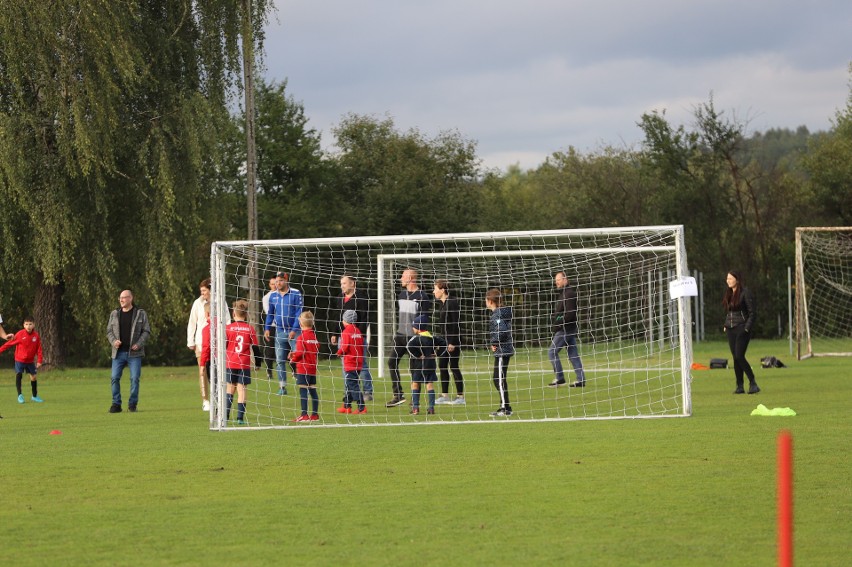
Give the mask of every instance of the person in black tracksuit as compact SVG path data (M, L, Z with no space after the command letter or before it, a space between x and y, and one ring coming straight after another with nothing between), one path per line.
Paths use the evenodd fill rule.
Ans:
M506 376L510 360L515 352L512 334L512 307L503 306L502 295L499 289L493 288L486 293L486 308L492 312L489 327L490 348L494 356L493 382L500 395L500 407L489 415L493 417L507 417L512 415L513 411L509 399L508 388Z
M406 401L404 396L399 369L400 359L407 354L407 343L413 335L413 323L415 318L422 314L430 314L432 310L432 297L418 287L416 270L409 268L404 270L400 278L402 289L397 295L398 311L398 326L394 338L393 349L388 361L388 366L392 380L393 398L386 403L386 407L393 407L401 405Z
M441 387L441 396L437 399L436 404L444 404L465 405L463 375L459 367L461 348L460 308L458 300L450 296L449 285L447 279L438 279L435 283L433 293L436 301L437 313L437 324L435 328L436 333L442 336L447 344L446 350L439 359L439 363ZM457 395L454 401L449 399L449 384L451 371L453 376Z
M726 278L727 288L722 301L726 314L725 321L723 329L727 336L731 353L733 358L736 381L736 387L734 394L744 394L744 375L749 378L749 387L748 394L755 394L761 391L755 379L753 370L745 357L752 331L756 318L756 311L754 298L751 292L743 285L741 275L736 271L729 271Z

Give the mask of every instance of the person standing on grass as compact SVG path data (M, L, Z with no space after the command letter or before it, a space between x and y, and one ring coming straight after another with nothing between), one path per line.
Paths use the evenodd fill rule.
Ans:
M112 349L112 368L111 375L112 403L108 413L120 413L122 409L122 403L120 381L125 367L129 367L131 384L128 405L128 411L136 413L138 401L142 359L145 355L144 346L151 333L149 322L146 312L134 305L132 290L126 289L121 292L119 297L120 307L111 312L106 330Z
M731 353L733 357L736 383L734 394L744 394L744 375L747 376L750 384L748 394L755 394L761 391L755 380L754 372L745 357L752 331L756 318L756 309L753 294L744 286L740 273L732 270L727 273L726 282L727 286L722 303L726 313L723 329L727 336Z
M206 278L199 283L200 296L194 300L187 325L187 347L194 352L198 363L199 375L199 385L202 402L202 410L206 412L210 410L209 397L209 378L204 365L200 363L202 344L202 331L208 324L204 309L210 302L211 278Z
M42 346L40 336L35 330L35 324L32 317L25 317L24 322L24 329L17 333L0 348L0 353L15 345L15 363L17 398L18 403L23 404L25 400L22 392L22 379L24 371L30 375L31 393L31 401L40 403L44 400L38 396L37 369L41 367L43 360Z
M500 396L500 407L489 415L493 417L507 417L512 415L513 411L509 399L507 380L507 372L511 358L515 352L512 334L512 307L503 306L502 294L498 288L492 288L487 291L485 300L487 309L492 312L489 325L490 337L490 347L494 356L494 365L492 377L494 385Z
M299 318L301 333L297 339L294 350L290 354L290 361L296 364L295 380L300 394L301 415L293 420L297 422L313 421L319 420L318 411L319 401L316 388L317 382L317 356L319 349L319 344L314 329L314 314L310 311L303 311ZM308 395L310 395L312 404L312 411L308 415Z
M266 317L264 339L269 340L274 329L274 339L279 386L278 395L286 395L287 366L289 353L295 345L295 341L300 331L299 320L303 307L303 300L301 292L289 286L289 274L285 272L278 272L276 282L276 291L269 296L269 310Z
M554 277L554 282L559 294L553 316L553 329L554 333L548 353L549 358L555 373L555 379L548 385L555 388L566 384L560 355L563 348L567 348L568 356L576 375L576 381L571 383L569 387L585 387L585 375L583 366L577 346L578 324L577 317L577 292L570 284L564 271L558 271Z
M339 313L336 320L341 321L343 314L349 310L355 310L357 317L355 324L358 328L364 340L363 365L359 375L365 401L373 401L373 381L369 366L368 338L369 320L369 301L365 294L357 289L354 276L347 273L342 276L340 280L341 293L338 297ZM337 345L338 335L331 335L331 345ZM341 332L343 327L341 323Z
M359 414L367 413L359 383L359 376L363 363L363 338L357 324L357 313L353 310L348 310L343 313L342 321L344 328L339 341L339 346L336 355L342 357L343 365L345 390L343 404L337 411L346 414L354 413ZM357 409L353 410L351 406L352 402L357 403Z
M254 327L246 322L248 311L248 304L246 300L240 299L233 302L233 322L227 325L225 329L226 341L226 421L230 419L230 413L233 402L233 396L236 391L238 398L238 405L237 424L242 425L248 423L245 419L247 386L251 384L251 375L252 357L258 363L260 357L258 340ZM256 364L258 370L260 365Z
M397 331L394 336L393 348L388 361L388 366L391 376L393 392L393 398L386 403L386 407L394 407L403 404L405 400L400 377L399 366L400 359L407 354L407 343L413 335L412 326L413 321L418 315L432 313L432 298L426 293L420 289L417 280L417 271L411 268L406 268L399 279L402 288L397 297L398 319Z
M263 358L266 369L267 378L271 383L273 375L273 370L276 358L275 345L275 327L270 328L269 337L264 333L262 349ZM271 295L277 291L277 275L270 278L268 283L269 287L269 291L262 297L263 321L265 321L269 311L269 302Z
M461 339L460 316L460 308L458 300L450 295L449 284L446 279L439 279L435 281L433 292L436 302L438 321L434 331L446 341L447 345L439 359L441 394L436 400L436 404L450 404L465 405L463 375L460 369ZM456 398L450 401L449 390L450 372L453 376L456 390Z
M427 397L427 416L435 413L435 405L436 399L434 389L434 384L437 380L436 367L436 359L446 351L446 342L443 338L431 335L428 329L429 319L427 315L420 315L414 319L412 326L413 335L407 345L410 363L411 376L412 402L409 414L416 415L420 414L420 400L422 385L426 383Z

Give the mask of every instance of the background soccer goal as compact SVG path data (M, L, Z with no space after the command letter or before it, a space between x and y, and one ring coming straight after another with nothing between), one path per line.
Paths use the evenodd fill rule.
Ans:
M314 311L321 348L318 373L321 419L307 426L437 424L496 421L488 415L499 406L499 395L491 380L493 360L488 338L488 316L483 299L488 288L499 288L514 312L513 331L516 351L507 374L513 414L508 421L673 417L690 415L691 318L688 298L670 299L669 282L688 274L682 226L649 227L242 242L217 242L212 245L213 317L222 322L227 307L237 298L262 297L268 277L281 270L290 273L290 285L303 293L305 308ZM396 300L401 272L408 267L417 271L420 288L432 295L435 279L448 279L451 293L460 302L462 334L461 370L464 377L465 405L437 405L435 415L408 415L408 405L386 408L385 404L393 395L386 365L396 329ZM336 297L340 294L339 280L345 272L357 277L357 287L371 298L370 365L374 381L374 401L367 403L368 413L356 415L336 413L344 393L341 361L334 356L329 337L338 332ZM551 317L556 298L553 276L563 270L578 293L579 344L586 375L586 388L548 388L554 376L547 352L553 334ZM292 421L299 413L298 392L288 371L288 395L277 396L278 384L263 371L254 371L247 402L248 427L276 428L306 426ZM217 324L212 334L214 399L210 428L228 429L237 427L224 416L224 330ZM410 376L407 356L399 364L406 397L410 400ZM252 301L250 319L261 333L259 300ZM567 381L574 381L574 372L563 349L562 359ZM457 391L451 378L449 394L454 398Z
M852 356L852 227L798 227L796 233L796 316L797 356L801 359L817 356Z

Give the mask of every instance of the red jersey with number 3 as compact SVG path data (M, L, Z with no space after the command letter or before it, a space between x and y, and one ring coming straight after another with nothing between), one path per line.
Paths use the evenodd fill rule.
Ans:
M234 321L226 326L226 368L243 370L252 368L253 345L258 345L257 335L253 327L244 321Z

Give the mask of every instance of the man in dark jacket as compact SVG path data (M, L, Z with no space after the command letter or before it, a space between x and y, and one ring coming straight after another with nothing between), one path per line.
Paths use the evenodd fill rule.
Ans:
M577 321L577 296L576 291L569 283L564 271L555 273L554 282L558 291L558 296L553 317L553 329L554 333L548 353L549 358L555 373L555 379L548 385L555 388L566 384L560 356L562 348L567 347L568 356L576 375L576 381L571 383L569 387L585 387L585 376L577 345L578 326Z
M129 367L131 384L128 408L129 412L135 412L137 408L142 359L145 355L144 346L151 332L146 312L133 304L133 296L131 290L123 290L119 296L120 307L111 312L107 328L107 336L112 347L112 372L111 376L112 396L112 404L109 410L110 414L122 412L121 399L120 380L125 367Z

